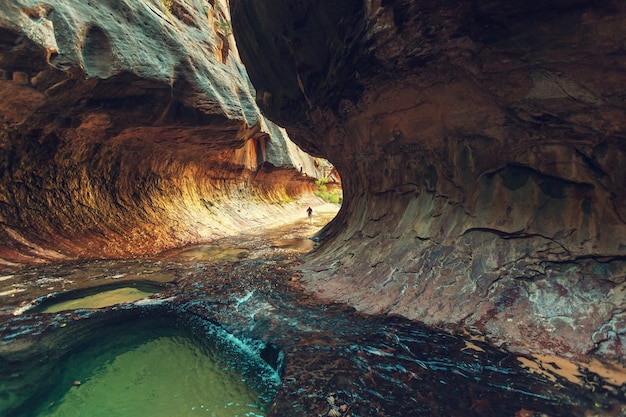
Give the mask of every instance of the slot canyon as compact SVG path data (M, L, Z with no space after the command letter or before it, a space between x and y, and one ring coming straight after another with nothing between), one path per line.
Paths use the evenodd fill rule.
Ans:
M448 416L624 416L626 410L626 4L620 0L548 0L536 3L499 0L46 0L0 1L0 387L12 392L33 390L35 375L30 358L61 360L72 339L88 340L90 330L144 317L184 317L182 327L196 328L198 316L245 340L259 340L259 354L283 377L268 416ZM54 313L30 312L29 308L67 292L130 280L158 282L160 290L148 300ZM479 368L462 365L453 377L433 377L433 383L463 386L457 372L475 375L476 384L450 401L435 394L406 394L430 378L423 370L451 370L433 358L442 353L417 341L423 336L465 359L468 346ZM503 353L575 364L584 382L562 379L557 364L537 376ZM232 259L181 261L180 251L217 242L236 252ZM19 400L0 395L0 408L13 417L35 416L24 411L30 397ZM319 198L320 180L344 193L340 207ZM282 252L280 238L306 242L306 251ZM595 363L612 372L596 374L584 367ZM313 222L306 218L306 206L313 206ZM279 227L296 222L296 233ZM505 379L519 374L519 386ZM418 356L417 347L432 356Z

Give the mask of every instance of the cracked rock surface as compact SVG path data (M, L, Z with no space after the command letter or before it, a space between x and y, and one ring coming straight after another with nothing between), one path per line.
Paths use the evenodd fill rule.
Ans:
M520 351L543 351L582 359L591 354L623 361L626 356L626 95L626 9L622 1L569 0L514 4L503 0L470 1L346 0L325 4L314 1L266 0L231 2L235 36L264 114L286 128L293 140L310 153L328 158L341 172L345 200L339 215L319 236L326 240L302 268L307 287L326 298L346 302L364 312L396 314L434 324L459 324L486 334L492 340Z

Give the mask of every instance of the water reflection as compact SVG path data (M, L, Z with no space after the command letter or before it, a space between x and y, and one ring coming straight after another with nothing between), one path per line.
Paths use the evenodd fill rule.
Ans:
M315 242L308 238L293 238L289 239L272 240L272 246L277 248L290 249L301 252L308 252L314 249Z
M249 252L247 249L243 248L230 247L229 245L219 244L211 244L207 245L200 245L180 250L173 250L164 255L166 259L176 260L186 262L199 262L222 261L234 261L246 258Z
M110 290L107 290L83 297L63 301L55 302L49 305L47 303L38 308L34 308L33 311L45 313L54 313L62 311L81 309L96 309L123 303L127 303L139 300L148 297L157 291L145 291L137 288L129 287L124 287Z

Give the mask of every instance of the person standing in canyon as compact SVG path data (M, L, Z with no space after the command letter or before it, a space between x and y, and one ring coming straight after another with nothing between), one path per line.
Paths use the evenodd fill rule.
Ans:
M308 215L309 222L312 222L312 213L313 211L311 207L309 206L306 211L307 213L307 217Z

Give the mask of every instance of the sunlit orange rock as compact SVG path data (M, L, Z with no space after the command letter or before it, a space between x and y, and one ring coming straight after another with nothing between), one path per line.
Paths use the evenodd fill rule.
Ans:
M123 257L155 253L169 248L225 236L280 217L295 197L311 188L311 178L318 174L312 159L289 141L284 131L261 116L254 100L254 93L234 45L227 4L223 1L204 3L144 1L86 2L51 1L45 3L14 1L0 3L0 264L49 261L80 257Z

